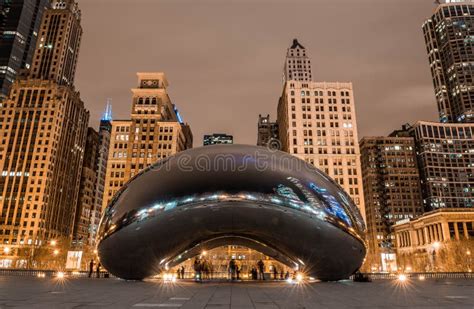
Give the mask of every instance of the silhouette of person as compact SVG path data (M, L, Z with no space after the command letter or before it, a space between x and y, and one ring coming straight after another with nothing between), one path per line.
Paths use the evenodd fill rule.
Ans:
M261 280L265 280L264 271L265 266L263 261L261 260L259 260L257 264L257 265L259 272L259 276Z
M100 278L101 263L99 261L96 268L96 277L99 278Z
M94 261L95 260L91 259L89 265L89 270L88 277L91 278L92 276L93 271L94 267Z

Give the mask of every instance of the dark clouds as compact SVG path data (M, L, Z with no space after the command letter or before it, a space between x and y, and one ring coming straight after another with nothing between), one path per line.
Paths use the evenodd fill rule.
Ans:
M91 112L91 124L96 126L108 97L113 98L114 119L129 119L131 104L131 88L136 86L136 71L165 71L170 83L169 91L172 101L177 104L183 117L192 127L196 146L201 144L203 134L217 132L233 134L237 143L256 144L256 122L259 113L276 116L277 101L282 89L281 78L285 53L293 38L297 37L309 51L313 65L313 76L316 81L350 81L354 83L359 131L360 136L386 134L404 123L418 120L435 120L437 113L421 27L423 21L436 9L432 0L306 0L89 0L78 0L82 11L84 33L76 82L77 87Z

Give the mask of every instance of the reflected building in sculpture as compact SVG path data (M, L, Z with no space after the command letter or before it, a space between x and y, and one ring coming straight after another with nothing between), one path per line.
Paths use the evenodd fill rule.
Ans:
M357 207L344 190L325 174L300 159L279 151L270 151L263 147L236 145L215 145L184 151L160 161L139 173L122 187L106 209L100 226L98 250L102 265L116 276L127 279L142 279L169 269L205 251L230 244L247 247L258 251L292 268L323 280L335 280L347 278L359 268L365 256L364 223Z

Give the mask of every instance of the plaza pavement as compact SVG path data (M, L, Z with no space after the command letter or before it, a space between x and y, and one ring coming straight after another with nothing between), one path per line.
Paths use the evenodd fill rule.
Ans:
M474 280L452 279L418 281L414 278L402 284L393 280L382 280L369 283L357 283L350 281L327 283L318 282L298 284L291 284L284 282L275 282L257 283L253 282L231 283L210 283L178 282L174 283L155 280L140 282L128 282L117 279L67 279L5 276L0 278L0 308L141 308L255 308L259 309L274 308L427 308L474 308Z

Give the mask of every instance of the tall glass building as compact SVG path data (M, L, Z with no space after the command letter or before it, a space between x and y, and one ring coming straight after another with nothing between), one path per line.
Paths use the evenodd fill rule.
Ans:
M414 126L412 130L415 137L415 142L422 187L422 193L425 210L431 210L439 208L468 208L474 206L474 126L467 124L446 124L440 123L419 121Z
M439 113L440 122L474 122L474 4L474 0L447 0L440 3L435 12L423 25L423 29L432 76Z
M50 4L50 0L0 0L0 97L6 97L10 88L20 70L30 68L38 34L42 16L44 11Z

